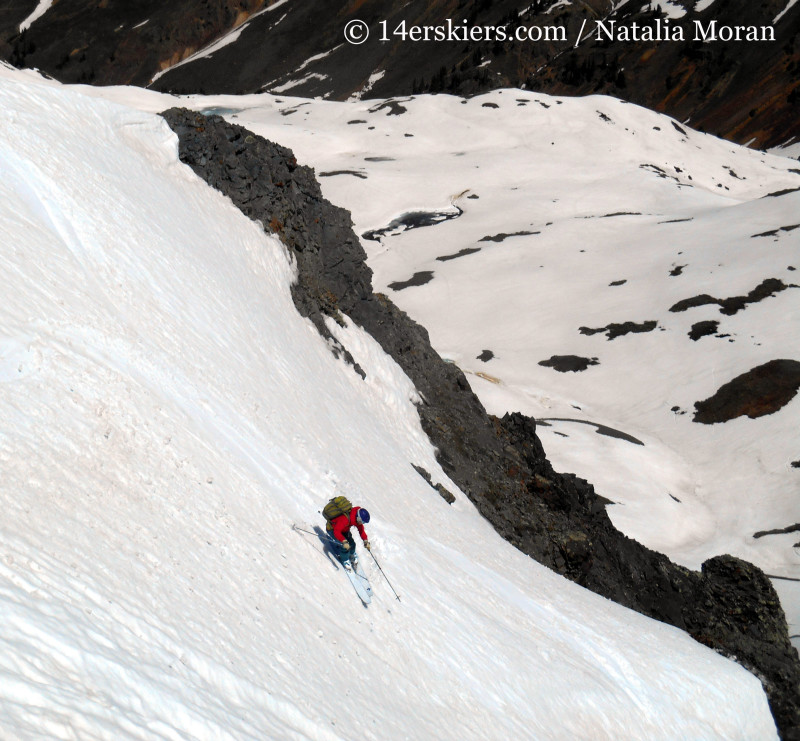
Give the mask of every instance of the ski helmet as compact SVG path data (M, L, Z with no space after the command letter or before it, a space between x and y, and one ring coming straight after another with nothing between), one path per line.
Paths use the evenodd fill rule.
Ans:
M370 515L367 510L363 508L359 508L357 515L357 519L362 523L368 523L370 520Z

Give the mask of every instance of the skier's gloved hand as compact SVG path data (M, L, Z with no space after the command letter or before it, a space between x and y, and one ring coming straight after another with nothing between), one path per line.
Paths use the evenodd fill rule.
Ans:
M350 546L348 542L346 541L345 541L341 543L340 544L342 548L342 549L346 551L350 549Z
M369 540L365 540L364 542L364 546L367 550L371 551L371 544Z

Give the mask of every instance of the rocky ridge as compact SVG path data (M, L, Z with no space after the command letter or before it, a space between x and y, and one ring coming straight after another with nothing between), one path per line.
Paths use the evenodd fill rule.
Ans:
M681 628L702 643L738 661L762 680L780 733L783 739L800 739L800 660L789 639L785 616L769 579L756 566L727 555L708 560L698 574L675 564L615 530L591 484L573 475L554 472L536 434L536 421L516 413L499 418L488 416L458 367L442 360L431 346L426 330L398 309L386 296L372 293L371 274L348 212L324 200L312 169L298 164L291 152L221 118L173 108L162 115L179 137L181 159L209 184L224 193L248 216L280 236L296 263L299 277L292 294L299 312L328 337L324 317L342 321L345 314L371 334L413 381L423 401L418 408L422 425L435 447L444 470L507 541L548 567L595 592L646 615Z

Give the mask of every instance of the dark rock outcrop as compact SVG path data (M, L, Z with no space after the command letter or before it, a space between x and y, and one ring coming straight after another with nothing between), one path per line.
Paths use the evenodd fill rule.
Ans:
M387 287L394 291L399 291L411 287L421 286L427 284L433 279L434 275L433 271L418 271L410 278L404 281L396 281L389 284Z
M782 280L771 278L763 281L745 296L737 296L721 299L705 294L680 301L670 307L670 312L681 312L701 306L715 304L720 306L720 313L727 315L733 315L744 309L750 304L759 302L790 288L798 288L793 284L784 284Z
M715 334L719 327L719 321L707 320L693 324L689 333L689 337L694 341L696 341L703 337Z
M540 418L537 422L537 426L551 426L550 422L561 422L585 425L595 428L596 433L602 435L616 439L623 440L635 445L644 446L645 443L631 435L622 431L600 424L587 420L568 418Z
M800 361L783 359L770 361L736 377L724 385L710 398L695 403L696 411L693 421L704 424L714 424L728 421L741 416L756 418L777 412L792 400L800 388Z
M552 368L559 372L580 372L584 371L590 366L598 365L599 361L596 357L592 358L587 358L575 355L553 355L548 359L539 362L539 365Z
M299 310L325 332L323 318L344 312L369 332L406 372L424 399L418 408L422 426L436 448L443 469L502 536L528 555L580 584L630 608L688 631L698 640L753 670L765 686L776 722L785 739L800 735L800 662L789 640L785 617L769 580L756 567L728 556L711 559L699 574L671 563L667 557L650 550L615 529L592 486L575 475L555 473L536 434L536 421L515 413L499 418L488 416L458 367L441 359L431 346L427 332L382 295L371 293L370 274L347 213L323 200L310 168L298 166L290 152L221 119L174 108L163 115L180 137L180 158L251 217L279 234L296 260L301 276L293 294Z
M789 534L795 532L800 532L800 522L787 527L763 531L759 531L753 534L753 538L756 539L767 536L772 535Z
M621 323L611 323L604 327L598 328L580 327L580 333L589 336L600 333L607 332L607 340L613 340L619 337L632 333L644 333L654 331L657 327L657 321L653 320L648 320L640 323L629 321Z
M440 496L449 504L453 504L456 500L455 496L445 487L441 483L433 484L431 475L427 470L420 466L412 464L413 467Z
M366 264L366 254L353 230L350 213L324 200L311 168L299 165L291 151L238 127L225 124L223 118L206 116L181 109L172 109L162 114L179 137L181 159L192 166L208 184L229 196L244 214L261 223L266 231L276 233L290 250L298 268L298 280L292 287L293 300L301 315L312 320L317 328L333 345L337 344L325 325L324 315L341 321L340 311L350 315L357 304L371 296L372 272ZM354 362L345 349L339 348L349 362ZM203 136L206 126L212 127L207 136Z

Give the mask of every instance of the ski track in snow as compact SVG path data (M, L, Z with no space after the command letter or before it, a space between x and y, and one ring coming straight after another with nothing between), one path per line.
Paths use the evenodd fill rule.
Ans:
M178 162L175 137L156 115L168 98L144 90L67 88L28 73L1 68L0 136L0 287L5 298L0 308L0 607L5 623L0 636L0 732L9 738L222 739L586 738L729 739L776 738L762 685L751 674L677 631L591 594L533 562L500 539L438 466L432 446L420 428L413 385L367 334L350 324L328 326L366 373L366 381L333 356L319 334L294 308L289 289L295 273L283 247ZM409 247L394 266L395 248L371 256L379 282L416 264L427 247L415 241L434 229L499 234L511 210L489 223L470 214L470 193L494 209L488 182L479 182L476 171L496 157L491 142L538 141L542 133L457 128L461 104L439 97L420 110L456 151L450 182L404 175L386 136L387 120L407 132L410 120L359 104L358 115L376 123L374 142L351 150L344 135L355 110L342 104L310 108L334 128L294 129L270 95L247 99L193 98L192 105L246 111L253 128L286 134L301 157L315 147L333 162L374 156L367 169L377 188L369 213L354 211L358 229L372 228L420 203L464 208L461 218L394 236ZM369 532L377 557L404 601L397 603L374 564L364 562L376 593L369 608L362 607L333 563L290 528L293 521L319 522L319 510L331 495L343 492L372 511ZM619 210L569 187L571 215ZM521 180L525 219L544 222L555 193L538 203ZM413 462L457 494L448 506L412 468ZM536 235L495 245L536 253ZM342 182L344 203L358 195L359 178L326 178ZM716 195L689 209L695 217L720 205ZM608 104L619 127L628 109ZM409 513L422 511L425 522L409 528ZM498 362L509 350L495 333ZM599 233L617 218L591 220ZM738 187L757 193L772 182ZM507 366L501 390L514 387ZM635 167L636 176L666 182ZM665 461L672 477L680 465Z

